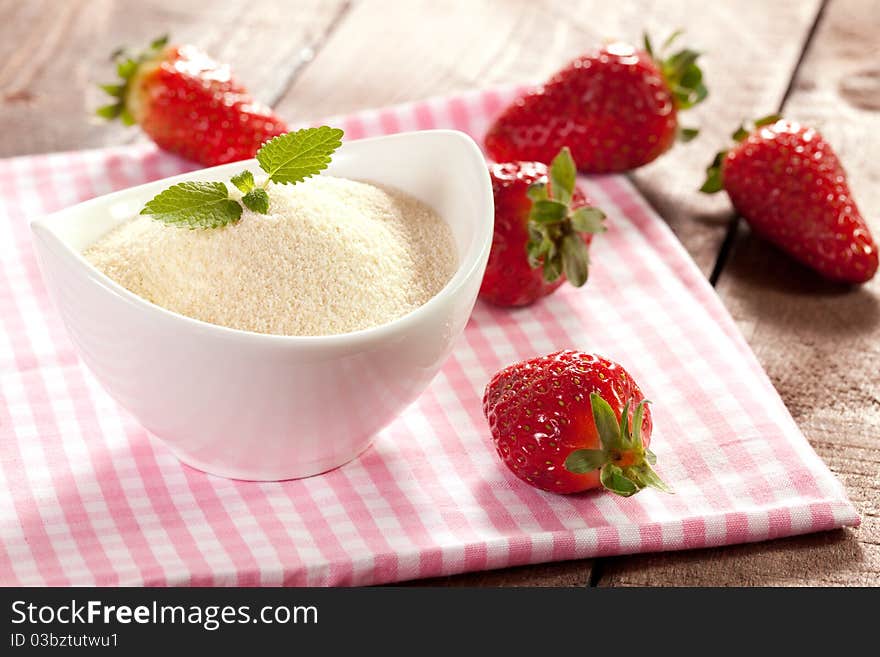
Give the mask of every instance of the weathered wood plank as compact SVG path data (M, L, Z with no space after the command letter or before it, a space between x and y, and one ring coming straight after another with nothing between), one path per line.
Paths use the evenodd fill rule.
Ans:
M695 192L701 181L703 169L730 124L744 117L778 108L819 1L772 3L755 0L734 3L666 2L647 0L609 5L598 0L553 0L546 2L502 0L478 3L462 0L438 2L427 0L393 3L364 0L350 10L318 56L277 105L281 115L291 119L308 119L494 84L542 80L575 55L608 38L640 39L643 27L660 39L680 26L687 29L684 41L706 52L704 70L712 92L705 104L687 115L687 124L700 126L705 134L635 174L635 182L670 224L704 272L710 273L728 224L722 200L700 198Z
M880 358L880 279L854 290L828 283L754 236L742 226L717 288L801 428L822 458L844 482L864 521L858 530L780 541L766 545L674 555L652 555L609 562L602 584L824 584L880 585ZM880 166L876 136L880 130L880 47L876 36L880 31L880 13L872 0L835 0L828 5L784 110L786 115L818 126L842 158L862 213L868 218L875 236L880 236Z
M651 554L603 560L599 586L806 586L811 585L850 586L869 585L877 581L859 566L863 559L863 547L850 531L840 530L753 544L684 552Z
M139 48L161 33L171 33L176 40L196 43L221 60L233 63L233 70L257 97L271 103L283 92L299 68L310 61L328 29L347 5L340 0L311 0L297 3L295 11L284 0L234 0L209 5L193 0L132 0L113 2L94 0L31 0L27 2L1 0L0 11L6 33L15 37L0 40L0 111L4 132L0 145L0 157L56 150L87 148L133 140L141 136L138 130L104 124L92 118L94 108L106 101L94 83L113 81L116 75L108 55L122 43Z

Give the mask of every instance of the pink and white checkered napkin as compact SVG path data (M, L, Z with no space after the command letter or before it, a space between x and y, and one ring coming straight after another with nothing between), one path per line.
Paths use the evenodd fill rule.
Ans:
M568 286L532 307L511 312L479 303L451 358L422 397L377 436L374 446L353 462L324 476L280 483L244 483L212 477L184 466L108 397L77 358L42 285L30 243L27 216L192 168L146 144L115 149L23 157L0 162L0 580L3 584L306 585L371 584L546 561L740 543L859 524L859 517L836 479L810 448L716 295L670 231L623 177L594 177L581 183L608 214L609 230L594 242L590 282L579 291ZM511 475L496 458L481 411L481 393L491 374L508 363L565 347L596 351L624 364L654 403L654 448L660 473L678 493L670 496L649 489L628 500L602 492L563 497L534 490ZM473 93L362 113L333 120L352 138L416 129L451 126L478 136L512 90Z

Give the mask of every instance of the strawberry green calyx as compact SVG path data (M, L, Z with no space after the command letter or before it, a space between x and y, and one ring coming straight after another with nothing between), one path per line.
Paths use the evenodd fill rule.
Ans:
M710 194L720 191L723 187L722 168L722 164L728 152L726 149L718 152L712 162L706 169L706 179L701 187L699 191ZM755 120L751 123L743 122L731 136L735 142L740 143L746 139L753 131L759 127L774 124L782 118L780 115L772 114Z
M697 64L697 60L702 53L686 48L667 56L667 52L675 40L682 34L682 30L677 30L665 40L656 55L648 33L644 34L644 49L654 60L659 68L666 83L672 93L677 110L686 110L702 102L708 96L708 90L703 81L702 71ZM680 141L687 142L698 136L698 129L680 127L677 136Z
M698 191L708 194L715 194L723 188L722 169L722 164L727 154L728 150L718 151L712 162L706 169L706 179Z
M564 464L566 469L577 474L585 474L596 470L600 470L600 481L605 488L626 498L647 487L652 487L664 492L672 492L651 467L656 463L656 456L644 446L641 436L642 421L647 400L643 400L634 408L631 427L629 423L630 400L626 405L618 421L611 406L597 393L591 393L590 399L594 422L600 439L601 449L578 449L569 454Z
M565 146L552 161L549 172L549 186L545 183L536 183L530 186L527 193L533 204L528 219L529 239L526 246L529 264L532 268L543 267L543 278L548 282L554 282L564 273L568 281L577 288L587 282L589 267L588 247L577 233L599 233L605 230L603 223L605 215L600 209L588 206L572 208L576 177L576 168L569 149Z
M133 80L143 64L156 60L160 57L168 43L168 36L164 35L152 41L147 49L137 54L129 53L122 48L118 49L112 54L111 59L116 63L118 75L120 79L117 83L99 85L99 87L113 98L113 102L98 108L95 113L100 117L108 120L119 119L126 125L134 125L136 121L128 105L128 93Z

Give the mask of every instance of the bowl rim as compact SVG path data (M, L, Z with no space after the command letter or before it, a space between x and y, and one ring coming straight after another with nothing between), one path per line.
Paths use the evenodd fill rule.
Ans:
M68 255L78 260L88 278L105 289L121 301L132 304L146 312L156 313L168 320L183 322L196 329L224 337L291 345L338 346L346 343L379 341L388 336L405 331L419 322L435 308L460 291L481 266L491 247L494 228L494 202L490 176L482 152L476 143L466 132L448 129L432 129L406 132L354 140L348 144L361 144L432 137L441 137L458 140L481 166L476 169L484 171L482 183L474 186L482 191L478 203L486 208L489 221L480 222L466 252L461 254L457 269L441 290L420 306L397 318L385 323L351 332L325 335L290 335L255 332L211 323L176 312L149 301L129 290L99 270L83 256L81 251L73 248L47 224L51 221L76 209L99 204L130 195L145 188L181 182L208 171L255 165L256 159L246 160L194 170L104 194L48 214L32 218L29 224L35 236L42 232L51 234L54 241L60 243Z

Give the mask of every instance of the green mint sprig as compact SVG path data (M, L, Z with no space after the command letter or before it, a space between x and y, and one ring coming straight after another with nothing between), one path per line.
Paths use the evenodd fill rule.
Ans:
M228 189L223 182L183 182L166 189L147 203L141 214L150 214L152 218L169 224L185 226L191 228L209 228L221 226L238 221L242 212L241 206L236 201L228 199Z
M253 212L264 214L269 212L270 197L267 191L270 183L295 184L322 171L329 165L332 155L341 144L343 130L324 126L285 133L262 145L256 156L259 166L268 175L262 185L257 185L253 174L248 169L232 177L231 181L243 194L240 202L229 198L229 190L224 182L189 182L179 183L163 191L146 204L140 213L171 225L197 229L217 228L239 221L243 211L242 204Z

